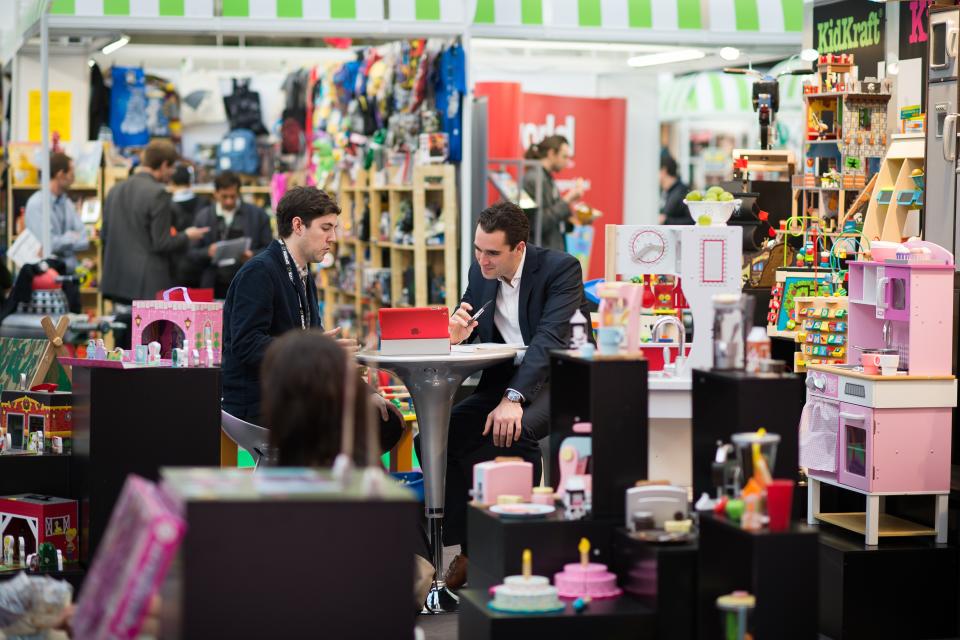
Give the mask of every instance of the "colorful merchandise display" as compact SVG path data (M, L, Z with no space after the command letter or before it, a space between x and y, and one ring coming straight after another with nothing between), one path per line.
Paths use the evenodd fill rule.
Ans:
M7 538L23 540L26 546L18 551L22 556L42 552L41 546L48 543L61 553L66 562L76 562L80 556L78 505L76 500L33 494L20 494L0 498L0 538ZM5 557L3 562L9 566L14 564Z
M41 385L42 388L30 391L18 391L12 390L0 392L0 434L9 441L9 450L22 450L38 453L69 453L72 445L72 396L70 392L56 391L56 385ZM51 386L52 390L43 390Z
M798 296L794 298L795 306L794 316L797 323L796 341L800 346L800 350L794 354L794 372L803 372L808 364L823 364L842 363L846 361L847 343L847 298L839 296Z

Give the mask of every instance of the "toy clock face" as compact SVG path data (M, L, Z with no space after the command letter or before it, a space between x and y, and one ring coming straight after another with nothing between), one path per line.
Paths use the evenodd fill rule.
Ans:
M666 250L666 242L664 237L659 232L648 229L637 232L631 239L630 246L631 258L635 263L646 264L656 264L662 260Z

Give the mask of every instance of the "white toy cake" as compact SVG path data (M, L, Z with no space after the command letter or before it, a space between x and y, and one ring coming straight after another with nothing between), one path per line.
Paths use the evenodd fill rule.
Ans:
M493 599L488 606L495 611L507 613L541 613L562 611L565 606L559 599L557 588L551 585L547 577L531 575L532 556L530 550L523 550L523 574L506 577L503 584L492 587L491 592Z

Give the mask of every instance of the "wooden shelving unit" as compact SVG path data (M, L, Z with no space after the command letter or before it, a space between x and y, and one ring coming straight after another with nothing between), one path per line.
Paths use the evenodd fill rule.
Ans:
M412 184L394 184L374 167L371 171L358 171L354 177L342 176L338 189L338 202L342 210L340 224L341 234L333 267L318 270L317 278L325 328L344 326L344 332L361 339L366 335L368 315L373 314L382 306L419 307L442 303L451 308L459 299L457 241L458 211L454 165L429 165L414 168ZM395 233L402 220L401 209L412 208L413 226L411 243L398 243ZM443 226L443 242L429 245L427 208L438 212ZM385 278L373 276L378 269L384 275L389 268L389 291L382 291ZM441 279L444 292L430 291ZM412 270L412 282L404 276ZM386 223L385 236L380 223Z
M917 184L911 174L918 169L922 174L924 167L924 145L925 141L923 132L910 134L893 134L888 152L882 162L876 186L869 202L863 228L863 235L870 240L880 239L886 241L900 242L912 235L919 235L919 220L922 203L903 204L909 194L919 192L922 197L923 187Z

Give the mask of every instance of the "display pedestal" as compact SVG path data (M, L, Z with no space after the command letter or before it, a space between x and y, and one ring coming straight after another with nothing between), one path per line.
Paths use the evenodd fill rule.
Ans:
M818 535L816 529L797 525L785 532L745 531L736 524L710 514L700 514L699 568L698 637L702 640L714 640L722 628L715 598L737 590L746 590L756 597L758 605L751 615L751 625L755 638L776 638L780 640L818 640ZM913 580L921 579L918 573ZM902 609L896 612L904 616Z
M577 546L581 538L585 537L590 540L592 550L591 561L611 564L611 541L614 529L623 523L610 519L586 519L574 521L564 520L561 507L547 518L522 520L502 518L484 508L470 505L468 509L467 518L470 546L469 585L471 589L484 590L501 583L506 576L522 574L522 553L524 549L532 549L533 574L547 576L552 580L554 574L562 570L565 564L578 561L579 557Z
M820 632L834 640L873 640L879 638L947 638L957 636L956 608L958 597L958 548L914 539L888 539L879 548L865 548L861 537L851 534L836 535L825 531L820 535L819 554L820 577L819 582Z
M585 359L564 350L551 353L550 385L551 425L549 440L550 457L544 463L547 482L556 489L559 485L558 454L565 438L580 435L573 432L573 425L578 422L592 422L592 513L594 517L624 519L625 493L638 480L647 480L648 446L648 408L647 361L640 358L620 357Z
M618 583L627 594L656 610L656 639L661 640L692 640L696 637L695 618L691 613L696 610L697 594L697 542L677 544L653 544L636 539L624 528L619 528L614 533L613 550L614 562L611 568L618 575Z
M218 638L245 639L286 638L413 638L415 614L412 586L414 555L420 506L406 490L391 484L380 499L362 496L362 481L358 470L349 493L335 488L331 493L315 495L274 493L259 495L223 495L202 485L186 492L173 478L168 489L184 506L187 530L162 589L161 639ZM164 477L170 481L173 474L165 470Z
M92 559L128 473L134 473L154 481L159 479L161 467L182 466L220 466L220 368L146 368L128 369L88 368L76 366L73 370L73 453L70 459L72 497L80 500L81 544L84 562Z
M489 609L487 604L491 598L487 590L469 589L460 592L460 608L458 624L458 640L529 640L539 638L582 640L592 638L607 640L655 640L655 614L651 608L627 596L606 600L593 600L583 612L574 612L568 602L563 612L548 614L502 614Z
M715 498L716 490L713 482L711 465L715 458L717 440L728 444L733 433L753 431L763 427L766 431L780 436L773 477L799 480L798 427L805 399L804 377L792 374L768 377L748 374L741 371L718 371L694 370L693 375L693 463L694 501L704 492ZM794 493L794 518L801 518L805 513L804 496Z

